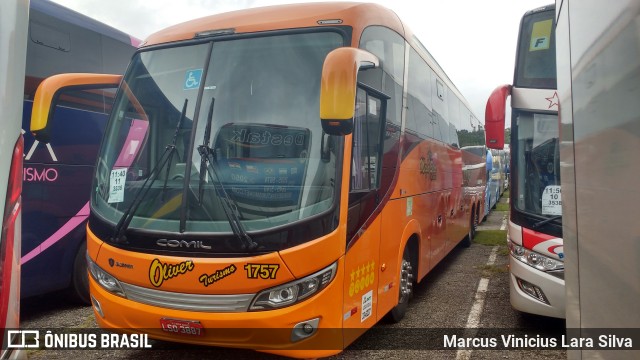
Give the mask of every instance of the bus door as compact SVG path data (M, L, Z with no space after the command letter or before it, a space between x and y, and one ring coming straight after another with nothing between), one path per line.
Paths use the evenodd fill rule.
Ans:
M363 84L359 84L357 89L352 141L349 205L347 224L347 247L345 261L343 324L345 331L345 344L349 343L379 320L376 312L378 281L380 235L381 229L379 212L382 196L380 188L382 167L383 133L385 126L386 102L387 96Z

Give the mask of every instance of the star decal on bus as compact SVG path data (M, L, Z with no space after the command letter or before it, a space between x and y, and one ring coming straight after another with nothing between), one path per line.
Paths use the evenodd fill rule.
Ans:
M553 95L553 96L546 98L545 99L550 102L549 103L548 109L550 109L554 106L558 107L559 103L559 98L556 90Z

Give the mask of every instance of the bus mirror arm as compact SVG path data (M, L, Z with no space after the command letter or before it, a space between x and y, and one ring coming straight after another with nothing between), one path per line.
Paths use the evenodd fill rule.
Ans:
M378 57L364 50L350 47L342 47L332 51L326 56L323 66L321 79L320 100L320 117L323 129L328 135L347 135L352 132L354 115L358 72L362 70L377 68L379 64Z
M78 73L71 73L55 75L47 78L39 85L34 98L32 113L31 118L30 129L37 141L48 142L49 138L48 133L48 129L49 121L54 114L54 110L58 102L63 91L99 89L118 87L122 78L122 75Z
M331 158L332 143L332 139L330 135L328 135L324 132L323 131L320 145L321 147L320 151L321 153L321 160L325 163L326 163L330 162Z

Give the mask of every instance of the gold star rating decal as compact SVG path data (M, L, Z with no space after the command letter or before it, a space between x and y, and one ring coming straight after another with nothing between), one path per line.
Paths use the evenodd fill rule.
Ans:
M350 274L349 296L354 296L373 285L374 284L376 269L374 260L363 264L359 265L356 270L352 270Z

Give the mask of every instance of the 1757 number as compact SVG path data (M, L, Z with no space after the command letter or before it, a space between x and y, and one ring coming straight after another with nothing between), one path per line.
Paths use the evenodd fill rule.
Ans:
M247 272L247 278L252 279L275 279L279 266L278 264L247 264L243 267Z

